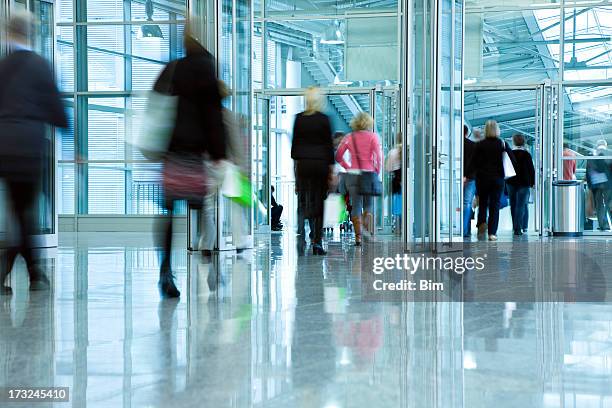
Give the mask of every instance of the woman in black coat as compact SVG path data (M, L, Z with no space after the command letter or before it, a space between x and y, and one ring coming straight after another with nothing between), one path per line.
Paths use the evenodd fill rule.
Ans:
M4 180L16 219L18 225L19 235L15 241L17 245L8 249L5 258L0 266L0 293L11 294L11 288L3 284L11 270L17 255L21 254L26 263L30 280L30 290L44 290L49 288L48 278L36 267L33 256L31 236L35 231L35 201L38 194L43 174L43 163L47 162L48 141L46 137L47 125L67 127L67 119L51 68L44 58L31 51L28 39L33 32L33 20L29 14L16 13L8 25L9 40L12 47L11 53L0 62L0 143L0 178Z
M322 246L323 210L328 191L328 180L334 161L334 155L331 126L328 117L321 112L323 101L318 88L309 88L305 94L306 110L297 115L294 124L291 157L296 163L296 188L298 195L298 203L299 223L303 223L303 218L308 219L312 234L313 250L314 255L325 255L326 253ZM303 225L298 225L299 231L303 232ZM300 237L302 242L305 237Z
M174 209L174 203L178 200L186 200L192 208L201 208L206 189L205 171L203 161L206 154L211 160L219 160L226 157L226 143L220 92L214 66L214 57L194 38L186 34L185 39L186 56L167 65L154 86L154 90L161 93L169 93L178 97L178 101L175 124L167 152L164 157L163 176L166 209L171 216ZM181 295L176 287L171 269L172 219L166 218L161 221L161 227L164 237L159 286L162 296L177 297Z
M478 197L479 195L478 228L479 238L483 238L488 228L488 239L496 242L499 219L500 201L505 185L503 161L503 152L507 152L510 158L514 163L514 156L508 144L500 138L500 130L496 121L488 120L485 126L485 139L477 143L466 174L476 174Z

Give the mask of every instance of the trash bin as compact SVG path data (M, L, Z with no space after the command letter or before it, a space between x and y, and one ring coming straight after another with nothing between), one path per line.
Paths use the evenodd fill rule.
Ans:
M585 214L584 213L584 190L582 181L572 180L558 180L553 183L553 203L554 207L553 228L553 236L570 236L574 237L583 235Z

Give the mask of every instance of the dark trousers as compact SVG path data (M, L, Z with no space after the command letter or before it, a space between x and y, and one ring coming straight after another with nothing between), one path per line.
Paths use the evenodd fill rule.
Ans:
M514 232L522 232L522 230L527 229L528 213L528 203L530 192L529 187L507 185L507 189L509 197Z
M608 210L607 205L608 201L609 191L606 187L592 187L594 205L598 221L598 226L600 230L605 230L609 229L608 214ZM601 186L602 184L596 185Z
M491 179L483 179L479 178L477 181L477 189L479 197L478 226L484 223L488 223L488 233L494 236L497 232L499 221L500 198L503 191L505 182L503 178ZM488 212L488 222L487 219L487 210Z
M165 217L160 217L157 225L158 231L161 235L161 241L157 244L162 247L161 260L161 273L171 273L171 253L172 247L173 225L172 215L173 215L176 199L166 198L165 203L165 207L169 215ZM193 202L189 204L191 208L201 208L202 204L200 203Z
M3 284L4 279L10 272L18 255L21 254L26 264L31 279L35 273L34 264L32 234L34 233L34 220L31 213L36 195L37 189L37 184L33 182L14 181L6 180L9 199L12 204L13 209L19 230L17 236L16 245L7 249L5 261L4 271L0 271L0 285Z
M280 221L283 210L283 206L281 205L276 205L271 208L271 226L274 227L280 224L281 223Z

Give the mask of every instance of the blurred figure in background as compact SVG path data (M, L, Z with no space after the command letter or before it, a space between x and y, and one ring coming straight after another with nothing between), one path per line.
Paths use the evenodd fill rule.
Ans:
M346 184L350 197L352 209L351 217L355 234L355 245L360 247L362 238L362 225L367 233L373 233L373 197L361 195L360 180L362 172L373 172L379 174L382 166L383 159L381 145L378 137L373 131L373 118L367 113L359 112L351 122L352 133L345 137L336 154L336 159L347 171ZM346 152L351 157L347 161L345 156Z
M7 294L11 294L11 287L4 286L6 277L10 273L17 255L21 254L26 263L30 280L30 290L45 290L49 288L49 281L45 274L37 268L33 257L31 236L35 231L35 202L40 186L46 152L46 125L67 127L67 119L51 68L46 60L31 50L30 38L34 31L35 26L31 15L24 12L17 12L10 20L6 29L11 49L9 55L0 62L0 145L0 176L6 184L18 228L17 238L9 238L10 244L15 246L8 248L0 270L0 292Z
M610 162L605 159L600 159L596 160L587 160L586 177L588 186L592 193L594 205L597 217L599 230L606 231L610 229L608 218L609 211L608 204L610 200L610 185L612 181L612 172L610 168ZM594 156L607 156L607 142L602 139L597 141L596 147L594 151Z
M574 180L576 171L576 160L563 160L563 180ZM563 157L566 158L566 157L575 158L576 156L575 152L570 149L567 144L564 144L563 153Z
M226 144L220 91L216 75L214 58L198 41L191 33L187 32L185 36L185 57L169 63L160 75L154 87L156 92L169 92L178 98L175 124L163 165L163 180L165 196L165 206L169 214L173 214L175 201L186 200L192 208L201 208L207 185L204 166L204 158L216 161L226 158ZM160 294L165 297L179 297L180 293L175 284L171 268L172 226L172 218L165 218L160 221L163 234L162 255L159 284Z
M532 157L528 150L525 147L525 137L521 134L515 134L513 137L513 142L515 146L513 150L515 161L515 168L516 176L509 178L506 182L509 198L513 225L514 235L519 236L528 229L528 205L530 190L535 184L535 170Z
M324 104L323 98L318 89L311 86L305 93L305 111L297 115L294 123L291 156L295 161L296 173L296 188L298 196L298 221L303 224L297 226L302 233L298 241L304 241L304 231L303 220L308 218L311 231L311 240L313 244L313 255L326 255L322 245L322 235L324 202L328 192L328 180L334 164L334 157L330 119L322 112Z
M283 210L283 206L278 204L274 196L275 190L274 186L271 186L271 231L282 231L283 225L281 221L281 217Z
M386 159L385 170L389 173L391 173L392 208L393 224L393 231L397 232L401 224L402 204L402 162L403 146L402 133L398 132L396 136L396 143L393 149L390 150Z

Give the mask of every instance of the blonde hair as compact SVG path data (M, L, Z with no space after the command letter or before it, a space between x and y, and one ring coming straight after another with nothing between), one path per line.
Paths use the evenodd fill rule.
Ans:
M304 95L305 101L305 107L306 105L305 112L307 114L312 114L317 112L321 112L324 108L324 101L319 88L311 86L306 90Z
M487 120L485 124L485 138L498 138L500 135L500 129L498 123L494 120Z
M373 126L373 119L371 115L365 112L360 112L351 120L350 126L354 132L355 131L372 130Z

